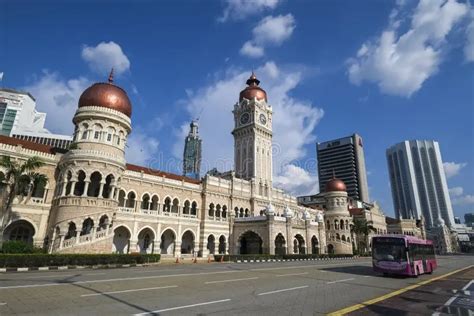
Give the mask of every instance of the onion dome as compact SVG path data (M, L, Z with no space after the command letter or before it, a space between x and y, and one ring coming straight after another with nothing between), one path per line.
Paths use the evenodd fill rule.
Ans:
M113 83L113 68L107 82L94 83L94 84L86 89L81 95L79 99L78 107L95 106L109 108L121 112L131 118L132 108L131 103L125 91Z
M340 191L346 192L347 190L345 183L341 180L336 178L333 176L333 178L327 182L325 188L325 192L329 192Z
M270 202L266 207L266 215L271 216L271 215L275 215L275 213L273 205Z
M285 206L284 212L284 216L289 218L292 217L293 217L293 211L287 206Z
M240 92L239 102L240 100L241 102L244 98L250 100L251 100L255 98L258 100L263 100L267 101L267 96L266 91L259 87L260 82L257 78L253 71L252 74L248 80L247 79L246 84L249 86Z
M316 216L317 223L318 222L323 222L324 220L323 213L320 211L319 211Z

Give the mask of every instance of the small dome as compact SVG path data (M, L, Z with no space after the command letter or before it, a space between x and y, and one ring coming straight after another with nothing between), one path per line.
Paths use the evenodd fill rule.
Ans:
M316 220L319 222L323 222L324 220L324 219L323 215L321 211L319 211L316 216Z
M285 206L284 212L284 216L287 217L292 217L293 215L293 211L287 206Z
M266 91L259 87L259 85L260 81L259 81L256 76L252 71L252 74L246 83L247 83L248 87L247 87L243 90L240 92L239 101L241 101L245 98L246 99L251 100L255 98L258 100L263 100L267 101L267 96Z
M89 106L96 106L108 108L118 111L130 117L131 117L132 109L131 103L125 91L121 88L113 84L113 69L107 83L96 83L86 89L80 96L78 106L79 108Z
M303 214L303 219L306 220L310 220L311 218L309 211L305 210Z
M275 213L273 205L270 202L266 207L266 215L274 215Z
M329 180L326 184L325 188L325 192L343 191L346 192L347 190L345 183L341 180L333 177L333 179Z

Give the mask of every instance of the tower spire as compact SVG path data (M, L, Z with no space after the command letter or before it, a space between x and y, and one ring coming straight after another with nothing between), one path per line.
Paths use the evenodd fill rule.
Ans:
M250 77L246 82L247 85L252 86L258 86L260 82L257 78L253 70L252 69L252 73Z
M109 84L110 83L113 83L114 69L112 66L108 79Z

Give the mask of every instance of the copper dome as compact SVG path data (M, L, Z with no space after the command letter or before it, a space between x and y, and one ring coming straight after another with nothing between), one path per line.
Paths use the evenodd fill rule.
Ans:
M113 72L111 72L109 79L107 83L96 83L86 89L81 95L79 99L78 107L95 106L103 107L113 109L131 117L132 109L131 103L125 91L121 88L113 84Z
M263 98L266 102L267 100L267 96L266 91L259 87L259 85L260 81L256 78L256 76L252 71L252 74L248 80L247 79L246 84L249 86L240 92L239 102L240 100L241 102L244 98L250 100L251 100L255 98L258 100L262 100Z
M336 178L333 178L327 182L325 188L325 192L342 191L347 191L345 183L341 180Z

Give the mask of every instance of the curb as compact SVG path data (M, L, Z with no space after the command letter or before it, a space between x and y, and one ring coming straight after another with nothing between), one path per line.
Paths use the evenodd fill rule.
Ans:
M8 268L0 268L0 273L17 272L40 271L48 271L67 270L90 269L107 269L120 268L139 267L143 267L153 265L151 264L118 264L114 265L113 264L109 265L103 265L81 266L58 266L36 267L30 267Z
M233 261L226 261L227 263L231 262L238 263L256 263L277 262L284 262L305 261L325 261L346 260L352 260L360 258L358 257L343 257L339 258L315 258L295 259L260 259L262 260L245 259Z

